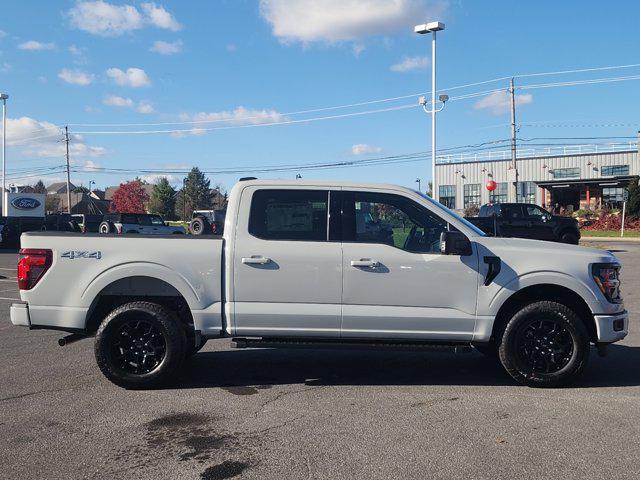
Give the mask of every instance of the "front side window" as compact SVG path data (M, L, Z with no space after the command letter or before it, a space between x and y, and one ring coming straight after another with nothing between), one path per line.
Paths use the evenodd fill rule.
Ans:
M123 214L121 218L121 223L124 224L138 224L138 219L136 215L132 214Z
M548 213L548 212L537 206L533 205L524 205L525 212L526 216L530 217L534 217L541 218L549 214Z
M163 220L160 216L156 215L154 215L150 217L151 224L155 226L163 226L165 225Z
M320 241L327 241L327 222L328 192L319 190L277 190L258 190L253 194L249 220L249 233L259 238L273 240Z
M464 184L464 209L468 208L473 205L478 206L480 205L480 184Z
M455 209L456 191L455 185L440 185L439 188L439 199L440 203L446 207L451 209Z
M449 228L448 223L412 200L398 195L366 192L343 192L343 223L342 228L344 241L363 243L377 243L384 244L410 252L417 253L440 253L440 234Z

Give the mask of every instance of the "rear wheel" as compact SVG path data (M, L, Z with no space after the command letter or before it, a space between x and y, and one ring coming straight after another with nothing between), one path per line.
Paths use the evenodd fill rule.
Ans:
M99 233L103 234L107 234L113 232L114 230L113 225L110 223L112 222L104 221L102 222L101 222L98 228Z
M175 313L160 305L150 302L138 301L125 304L112 311L104 320L96 333L95 350L96 361L103 374L113 383L128 389L136 389L153 388L166 383L174 377L183 362L186 352L186 338L184 329Z
M525 306L515 314L507 324L498 349L500 360L507 372L519 383L533 387L556 387L568 384L576 380L583 373L588 361L590 344L588 334L584 324L575 312L563 304L551 301L540 301Z

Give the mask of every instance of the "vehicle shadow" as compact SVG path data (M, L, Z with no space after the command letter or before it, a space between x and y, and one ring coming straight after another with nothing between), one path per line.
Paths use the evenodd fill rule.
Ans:
M297 384L314 386L339 385L455 385L512 386L517 384L506 373L497 360L488 359L476 352L463 354L421 352L405 352L370 350L273 349L248 349L198 353L187 362L178 381L171 388L208 388L215 387L228 388L251 387L254 394L258 389L283 384ZM573 386L578 388L630 386L640 385L640 370L632 367L640 362L640 348L614 344L606 358L599 358L592 348L590 363L583 377Z

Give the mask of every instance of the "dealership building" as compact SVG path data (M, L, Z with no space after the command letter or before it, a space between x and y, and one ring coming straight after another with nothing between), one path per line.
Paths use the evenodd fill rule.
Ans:
M558 206L566 209L595 208L606 206L617 208L622 204L624 190L631 180L640 176L639 140L627 142L606 144L553 146L542 148L518 148L515 169L511 157L511 150L479 152L470 154L444 155L437 157L436 164L435 192L439 201L447 207L461 211L473 205L501 202L524 202L535 203L547 209ZM487 190L486 186L492 180L496 183L494 191Z

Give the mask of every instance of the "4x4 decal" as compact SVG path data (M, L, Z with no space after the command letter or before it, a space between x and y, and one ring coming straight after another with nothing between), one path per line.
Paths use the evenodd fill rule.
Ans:
M66 251L62 253L61 257L71 259L82 258L101 259L102 257L101 251Z

